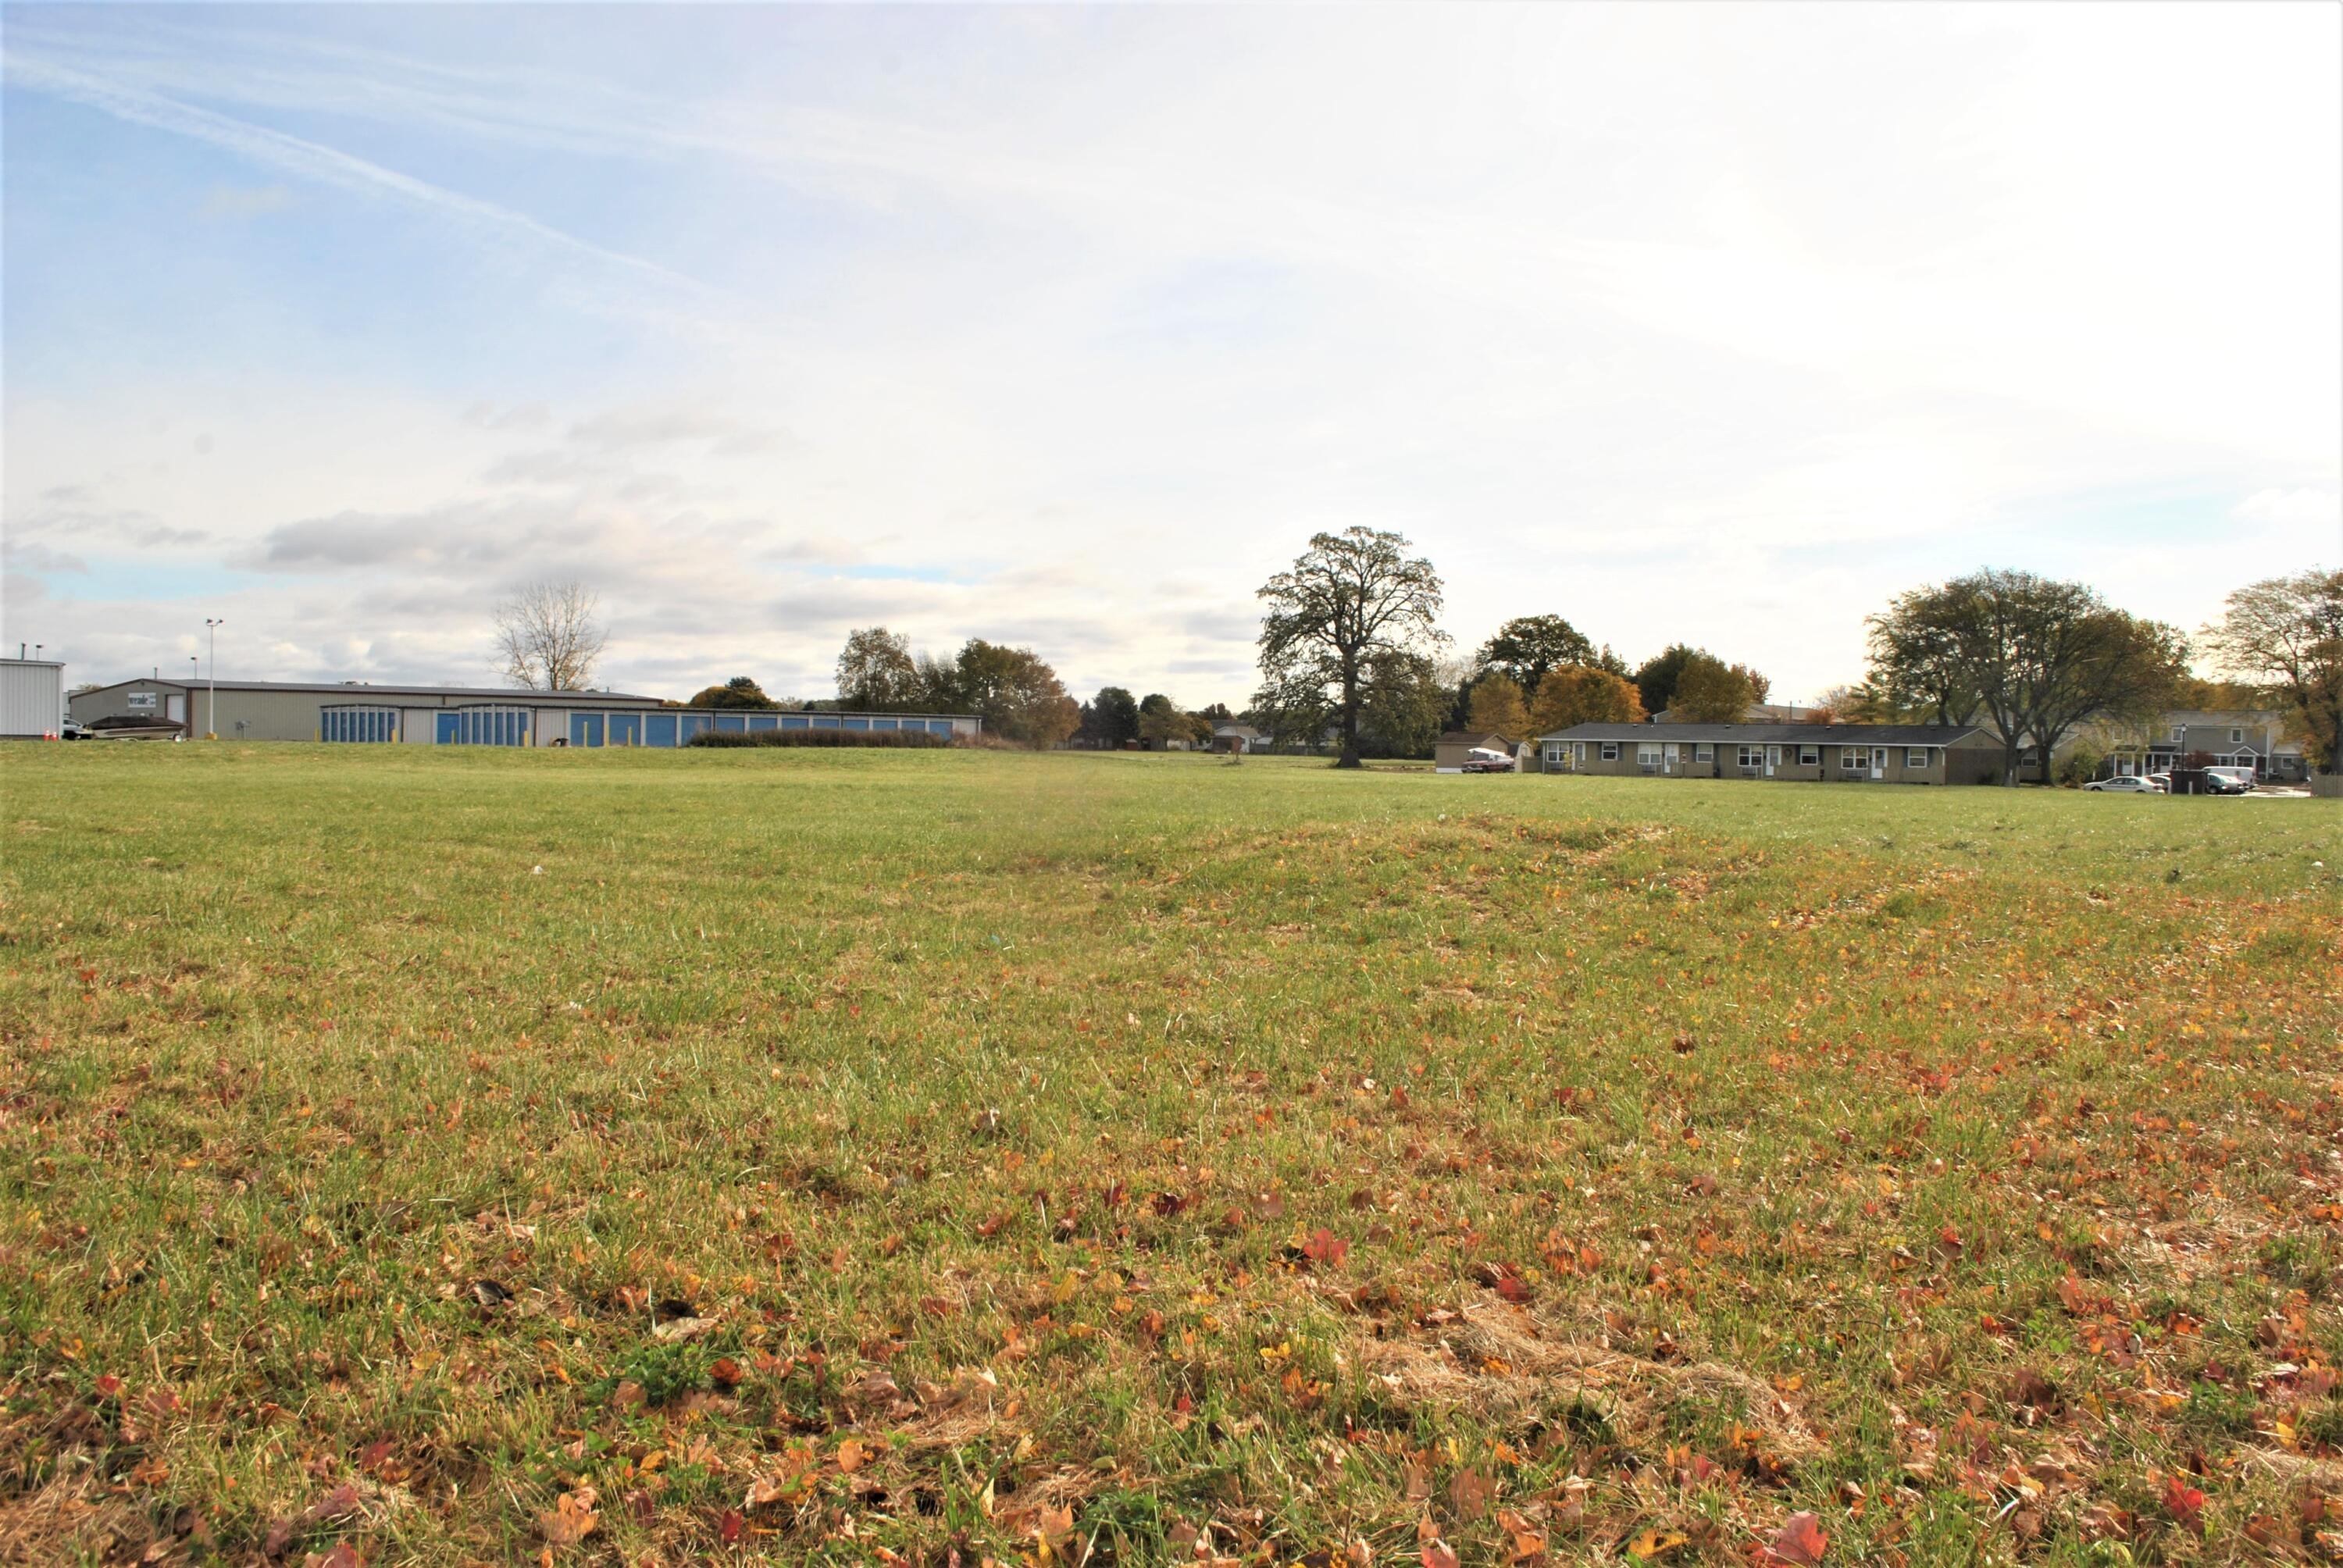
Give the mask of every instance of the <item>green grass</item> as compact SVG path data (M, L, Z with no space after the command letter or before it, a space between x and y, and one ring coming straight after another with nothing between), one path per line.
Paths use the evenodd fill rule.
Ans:
M1414 1561L1423 1527L1473 1563L1626 1558L1737 1561L1798 1509L1820 1514L1834 1562L2225 1562L2318 1547L2314 1495L2343 1497L2333 1372L2343 1349L2343 813L2330 803L1333 771L1302 761L972 753L542 752L75 745L0 754L0 1555L294 1560L347 1541L370 1562L758 1556L792 1562L1334 1560Z

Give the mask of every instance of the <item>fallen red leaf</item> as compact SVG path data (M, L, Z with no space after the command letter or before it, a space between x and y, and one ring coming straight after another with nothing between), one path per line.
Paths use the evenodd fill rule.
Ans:
M2162 1499L2167 1511L2185 1527L2202 1532L2201 1513L2207 1500L2205 1492L2190 1485L2179 1474L2166 1477Z
M1303 1244L1302 1251L1311 1261L1332 1266L1339 1265L1352 1245L1347 1240L1336 1236L1327 1229L1320 1228L1313 1232Z
M1811 1568L1822 1563L1829 1537L1821 1530L1819 1517L1812 1512L1799 1512L1790 1516L1768 1547L1772 1558L1778 1562Z

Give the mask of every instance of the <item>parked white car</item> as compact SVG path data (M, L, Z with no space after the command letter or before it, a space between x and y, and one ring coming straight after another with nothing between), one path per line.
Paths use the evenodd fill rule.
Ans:
M2161 788L2146 778L2132 776L2125 776L2090 781L2083 787L2089 791L2156 794L2164 792Z

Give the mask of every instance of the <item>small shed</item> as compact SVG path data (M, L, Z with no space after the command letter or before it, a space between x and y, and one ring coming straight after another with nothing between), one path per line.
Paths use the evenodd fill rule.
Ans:
M54 739L61 732L65 706L63 696L63 665L56 661L20 658L0 658L0 738Z
M1495 732L1451 731L1443 733L1437 739L1434 749L1435 771L1443 773L1462 773L1471 752L1477 748L1513 753L1514 744L1509 738Z

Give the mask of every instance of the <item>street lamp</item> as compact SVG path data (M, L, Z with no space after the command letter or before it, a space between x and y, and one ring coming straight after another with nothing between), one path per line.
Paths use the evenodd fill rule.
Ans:
M224 618L207 618L206 621L209 641L210 676L207 706L206 739L216 740L216 628L225 623Z

